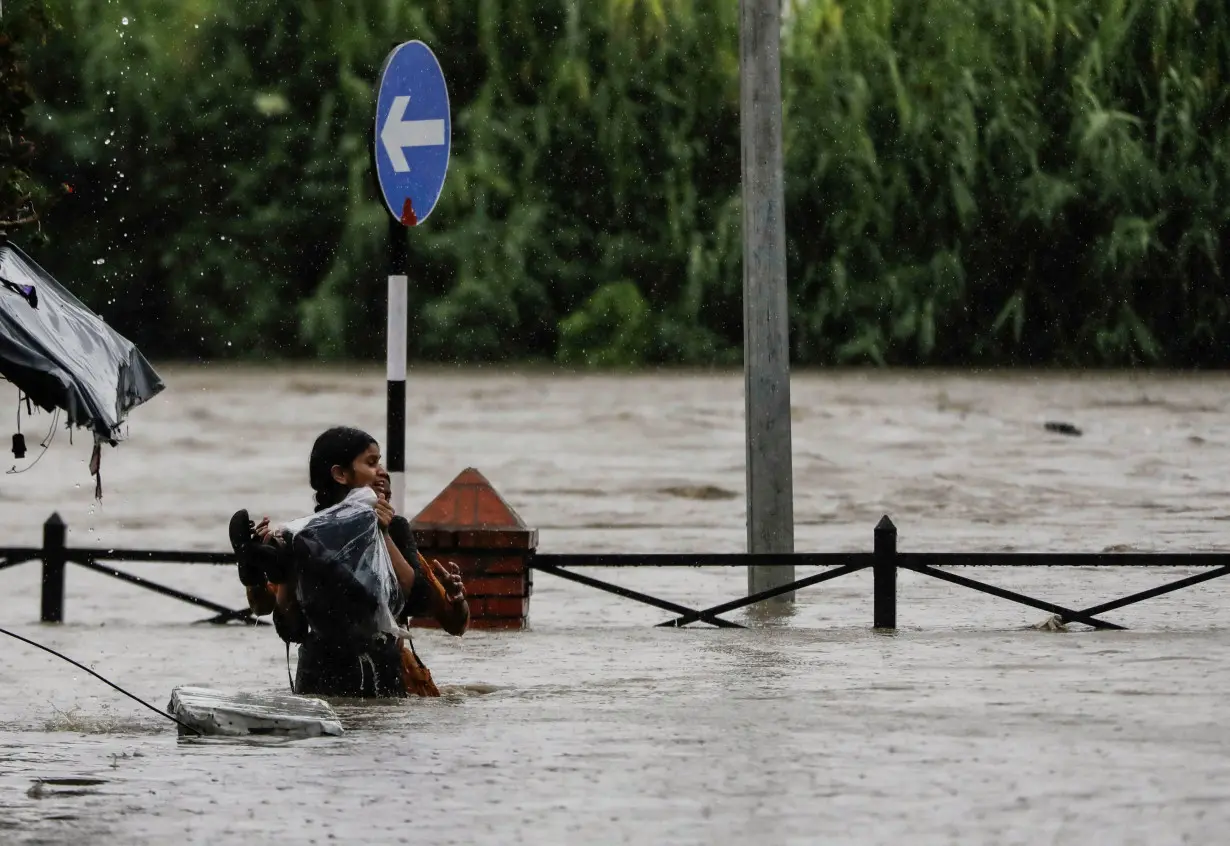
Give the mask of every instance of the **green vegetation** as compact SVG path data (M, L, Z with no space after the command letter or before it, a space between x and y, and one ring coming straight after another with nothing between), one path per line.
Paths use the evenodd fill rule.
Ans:
M40 0L9 0L5 14L0 14L0 231L13 233L38 227L42 213L53 199L54 192L31 172L37 153L36 145L26 136L27 111L35 100L29 78L26 53L31 49L41 49L52 26L47 9Z
M39 259L154 356L380 357L383 347L387 221L368 172L375 75L393 41L421 37L442 57L454 107L454 159L441 203L425 226L409 232L413 356L435 361L547 360L596 366L740 362L742 333L737 0L318 0L289 4L275 0L48 0L59 24L44 46L26 47L38 102L26 112L38 140L42 184L73 187L44 218ZM795 363L1012 364L1225 366L1230 358L1230 7L1222 0L796 0L787 3L783 40L788 248Z

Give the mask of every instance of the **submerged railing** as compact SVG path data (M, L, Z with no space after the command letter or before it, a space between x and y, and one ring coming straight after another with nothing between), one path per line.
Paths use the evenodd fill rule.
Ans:
M35 560L42 560L42 578L40 620L45 623L58 623L64 621L64 590L66 565L70 563L95 572L133 584L144 589L213 611L216 615L201 622L222 623L237 620L253 625L265 624L252 615L250 609L234 609L118 569L102 562L145 562L222 565L235 563L234 555L226 553L162 550L134 550L87 548L71 548L66 545L67 526L57 512L44 523L42 548L0 548L0 570Z
M858 553L795 553L788 556L736 554L545 554L524 550L524 567L649 605L676 615L657 625L678 628L698 621L722 628L744 628L720 615L870 568L873 574L873 629L892 630L897 627L897 572L907 570L1049 613L1059 623L1077 622L1099 629L1122 629L1126 627L1100 618L1107 613L1230 574L1230 552L1166 553L914 553L898 551L896 526L886 515L874 529L873 551ZM110 562L149 562L218 565L234 565L231 553L184 551L71 548L66 545L67 527L57 513L45 522L42 547L0 549L0 570L38 559L42 562L41 622L56 623L64 621L64 587L67 564L72 564L214 612L214 616L199 622L221 624L236 621L251 625L264 624L246 608L234 609L115 568ZM1125 567L1209 567L1207 571L1086 608L1071 608L940 569L954 567L1051 567L1114 568ZM786 562L797 567L825 567L829 569L781 586L705 608L695 609L574 571L578 568L671 567L740 567L769 565ZM481 559L508 560L510 551L473 549L469 554L478 560L465 577L475 583L490 580Z

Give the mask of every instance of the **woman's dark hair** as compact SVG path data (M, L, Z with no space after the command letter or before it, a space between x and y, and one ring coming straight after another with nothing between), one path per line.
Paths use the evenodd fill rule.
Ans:
M332 470L334 466L348 467L373 444L377 443L376 438L354 427L332 427L319 435L313 445L309 461L309 481L315 493L316 511L331 507L341 501L347 494L347 489L332 478Z

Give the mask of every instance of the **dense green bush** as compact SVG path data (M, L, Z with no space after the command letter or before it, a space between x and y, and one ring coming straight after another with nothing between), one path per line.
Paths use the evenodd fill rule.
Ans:
M33 171L39 149L27 135L27 113L34 102L34 92L29 80L28 52L43 48L54 24L41 0L10 0L6 9L0 6L0 230L17 238L27 235L36 242L41 237L41 217L63 188L53 188Z
M164 356L380 356L388 224L368 172L375 74L392 41L421 37L442 56L454 110L454 158L440 205L425 226L409 231L414 357L478 361L545 359L596 365L738 362L742 337L738 105L738 3L685 0L336 0L219 2L215 0L56 0L61 29L32 56L44 181L75 189L45 220L50 242L39 257L152 354ZM787 4L783 37L788 251L794 362L1176 364L1230 363L1230 295L1224 273L1230 249L1230 13L1221 0L800 0Z
M1229 293L1224 275L1230 242L1230 6L1196 0L929 0L913 3L874 0L864 3L812 2L794 24L785 61L790 99L788 184L796 356L803 361L868 357L877 361L1226 364L1230 359Z

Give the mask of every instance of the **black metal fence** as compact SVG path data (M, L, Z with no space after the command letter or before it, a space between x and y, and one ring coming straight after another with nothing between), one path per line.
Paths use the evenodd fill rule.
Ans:
M678 628L698 621L725 628L744 627L720 615L870 568L873 574L873 629L893 630L897 625L897 571L908 570L1052 614L1059 623L1078 622L1099 629L1124 629L1121 625L1100 618L1106 613L1230 574L1230 552L1168 553L910 553L897 550L897 528L886 515L875 528L871 553L795 553L788 556L739 554L530 554L527 563L532 569L659 608L676 616L657 625ZM66 565L70 563L215 612L205 622L220 624L236 621L251 625L264 624L247 609L233 609L120 570L105 562L148 562L223 565L235 564L231 553L70 548L66 544L66 525L56 513L46 521L41 548L0 548L0 570L37 559L42 561L41 621L55 623L64 620L64 586ZM957 567L1161 567L1210 568L1206 571L1098 605L1073 609L940 569ZM829 569L788 584L702 609L691 608L576 572L576 568L639 567L741 567L790 563L797 567L824 567Z
M201 622L222 623L238 620L251 625L261 625L265 623L252 615L250 609L234 609L109 566L108 562L148 562L223 565L235 563L234 555L227 553L160 550L136 550L71 548L66 545L67 526L57 512L43 524L43 545L39 548L0 548L0 571L35 559L42 562L41 610L39 619L47 624L64 621L64 590L66 566L70 563L135 585L139 587L213 611L215 616Z

